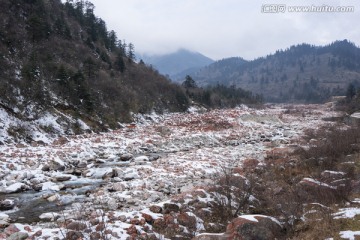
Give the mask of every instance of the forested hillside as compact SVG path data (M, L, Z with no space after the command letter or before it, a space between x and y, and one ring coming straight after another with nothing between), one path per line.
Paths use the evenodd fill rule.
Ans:
M6 134L18 135L28 125L32 128L34 121L42 121L41 129L47 132L59 132L60 128L69 133L80 131L86 128L83 122L92 129L118 128L118 122L131 121L131 113L144 113L154 111L182 111L188 108L188 99L184 92L179 86L172 83L149 67L135 62L134 45L125 41L121 35L107 29L106 23L100 18L94 15L94 5L87 1L67 1L63 3L59 0L3 0L0 12L0 109L2 131L0 135L0 141L6 138ZM26 137L30 140L36 138L31 131L26 131ZM45 118L55 120L51 123L45 122Z
M214 63L206 67L195 73L190 74L199 84L204 85L221 83L229 86L234 85L258 94L263 94L265 101L278 102L321 102L327 100L330 96L339 95L345 95L348 86L352 84L356 87L360 85L360 49L352 43L347 40L342 40L322 47L306 44L302 44L278 51L274 54L251 61L246 61L240 58L231 58L222 60Z

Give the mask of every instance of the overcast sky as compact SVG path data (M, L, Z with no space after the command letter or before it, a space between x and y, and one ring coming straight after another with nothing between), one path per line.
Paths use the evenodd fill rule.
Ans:
M239 56L249 60L272 53L279 49L284 49L292 45L304 42L317 45L324 45L337 40L347 39L360 46L360 29L358 25L360 21L360 0L354 0L238 0L90 0L95 6L95 14L106 21L108 30L115 30L119 38L134 43L136 51L140 53L161 54L173 52L180 48L184 48L201 53L216 60L228 57ZM324 5L333 6L354 6L356 11L349 13L291 13L287 10L283 13L261 13L263 4L285 4L289 6L320 6Z

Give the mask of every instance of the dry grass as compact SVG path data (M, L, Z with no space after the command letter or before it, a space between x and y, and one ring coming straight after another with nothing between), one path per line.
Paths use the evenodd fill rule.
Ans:
M299 148L294 151L270 151L265 161L265 167L256 171L257 175L257 184L254 188L255 196L262 202L254 209L252 209L252 213L259 213L276 217L284 222L288 239L325 239L331 237L339 238L339 231L344 230L360 230L359 218L342 220L334 219L332 215L338 208L348 202L354 197L353 192L353 187L351 183L354 180L359 180L360 172L359 142L360 136L360 130L357 128L346 129L334 128L326 129L324 128L317 131L309 131L307 138L314 139L308 149ZM325 170L345 172L341 179L341 184L336 185L334 179L326 177L322 174ZM301 182L305 178L311 178L337 188L336 189L308 184L305 189ZM324 207L310 210L307 206L313 202L323 204ZM305 222L301 220L305 214L307 219Z

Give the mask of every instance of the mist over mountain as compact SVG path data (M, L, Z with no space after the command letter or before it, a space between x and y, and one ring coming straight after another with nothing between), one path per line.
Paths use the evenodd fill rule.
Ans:
M347 40L337 41L325 46L315 46L307 44L296 45L284 50L280 50L273 54L250 61L246 61L240 58L229 58L218 61L190 74L199 85L210 85L223 84L229 86L233 85L263 96L266 101L277 102L320 102L325 100L334 95L345 95L347 89L350 83L357 87L360 86L360 49L354 44Z
M138 55L138 59L142 59L145 63L151 65L156 69L162 74L169 76L173 80L183 80L188 73L193 72L198 70L202 67L207 66L215 61L197 52L193 52L185 49L180 49L173 53L162 55Z

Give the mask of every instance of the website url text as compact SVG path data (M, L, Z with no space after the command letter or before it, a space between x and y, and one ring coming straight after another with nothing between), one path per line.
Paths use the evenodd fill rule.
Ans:
M312 13L351 13L355 11L355 7L353 6L341 6L319 5L297 6L288 6L285 4L265 4L261 6L261 12L264 13L286 13L284 12L295 13L305 12Z

